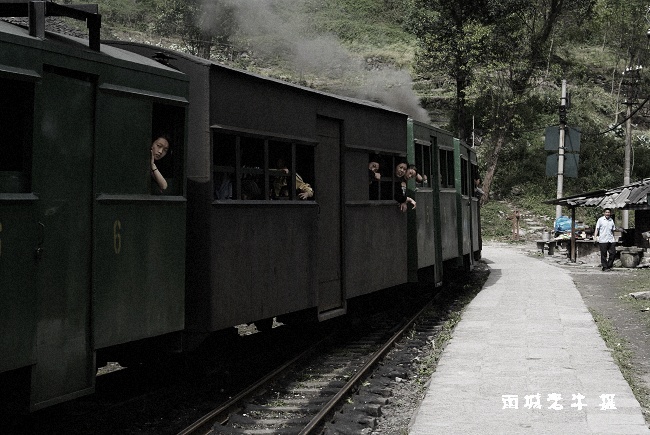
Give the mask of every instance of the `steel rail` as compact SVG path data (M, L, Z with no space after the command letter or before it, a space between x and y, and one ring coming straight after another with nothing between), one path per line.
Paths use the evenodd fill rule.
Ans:
M428 309L436 298L435 297L414 315L379 349L370 358L344 386L334 396L299 433L299 435L312 435L316 433L316 429L322 424L325 419L343 399L349 395L352 390L361 379L365 377L368 373L388 352L393 347L394 343L402 337L408 328L410 328L426 309Z
M212 432L212 427L215 423L224 424L228 421L227 417L219 419L221 415L234 408L242 400L260 388L271 380L296 363L310 355L326 342L331 339L335 333L324 338L309 348L258 380L232 398L232 399L205 415L177 434L180 435L197 435L199 434L206 435Z
M435 295L426 305L419 310L394 333L378 350L374 352L368 360L330 400L322 408L298 434L303 435L314 435L325 419L357 385L361 379L366 377L370 371L388 352L394 345L429 307L439 296ZM326 337L260 379L239 393L230 400L204 416L177 434L180 435L206 435L210 434L215 423L224 424L228 422L228 416L223 417L223 414L237 407L237 404L299 361L312 354L326 342L330 340L335 333L330 336Z

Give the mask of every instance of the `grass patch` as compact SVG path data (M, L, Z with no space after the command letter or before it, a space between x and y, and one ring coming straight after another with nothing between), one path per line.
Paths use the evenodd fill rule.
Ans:
M630 293L648 291L648 284L650 277L650 269L634 269L629 271L627 276L625 277L624 292L620 293L618 297L624 301L632 310L639 312L649 311L649 312L642 316L644 325L649 328L650 328L650 300L638 299L629 296Z
M516 241L513 236L513 221L512 217L516 207L520 212L524 212L521 207L517 207L512 204L502 201L490 201L481 207L481 232L483 240L512 243L523 243L526 237L521 237ZM527 229L524 220L520 218L519 225L520 229Z
M597 325L600 334L606 345L611 351L612 356L621 371L622 375L629 385L642 408L646 421L650 419L649 411L650 407L650 392L641 381L637 373L634 369L631 359L632 353L626 340L619 336L611 322L601 314L595 310L590 308L589 310Z
M511 222L507 220L507 216L511 214L513 210L504 202L498 201L490 201L481 207L481 224L482 236L484 240L491 240L504 241L512 238L512 227Z

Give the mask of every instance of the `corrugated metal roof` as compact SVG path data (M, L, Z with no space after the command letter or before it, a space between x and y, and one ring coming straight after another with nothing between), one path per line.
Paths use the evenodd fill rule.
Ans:
M647 198L650 191L650 177L646 179L614 188L605 190L600 190L552 200L544 201L545 203L572 207L594 207L624 209L650 209Z

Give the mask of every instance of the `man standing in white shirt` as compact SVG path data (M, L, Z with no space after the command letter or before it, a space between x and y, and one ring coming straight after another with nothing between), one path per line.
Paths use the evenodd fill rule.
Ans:
M608 271L612 268L616 251L616 240L614 234L616 227L613 219L611 215L611 209L607 208L604 211L604 215L599 218L596 224L594 235L599 244L601 256L601 261L602 271Z

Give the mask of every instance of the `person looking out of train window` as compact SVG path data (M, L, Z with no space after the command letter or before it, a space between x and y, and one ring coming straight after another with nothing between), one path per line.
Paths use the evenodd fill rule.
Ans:
M475 197L480 199L484 196L484 192L482 188L481 189L482 183L482 182L481 178L477 176L474 180L474 195Z
M170 139L165 135L159 135L153 142L150 150L151 152L151 176L158 186L161 192L167 189L168 184L164 177L160 172L156 164L156 162L162 159L168 153L170 146Z
M379 171L380 165L378 156L374 155L370 156L368 168L369 172L369 200L379 200L379 187L380 183L381 175Z
M426 176L423 177L422 175L417 172L417 167L414 165L409 165L405 175L406 180L413 178L415 179L416 183L422 184L426 179Z
M287 181L287 177L282 176L274 178L272 195L277 199L286 199L290 198L289 191L289 187ZM296 183L296 188L299 198L304 200L313 197L314 191L312 187L308 183L304 182L300 175L296 173L295 177ZM277 169L287 174L290 172L286 164L283 159L278 159L276 165Z
M400 210L403 212L407 211L409 202L414 207L412 208L416 209L416 202L412 198L408 197L407 192L407 178L406 178L408 167L406 162L401 162L396 165L395 174L395 180L394 184L395 188L395 199L399 204Z

